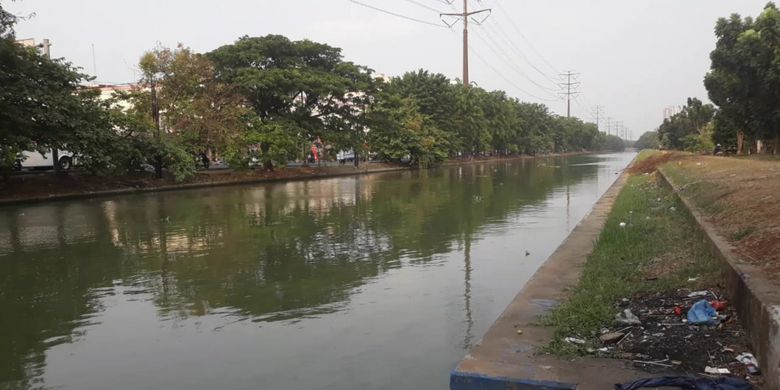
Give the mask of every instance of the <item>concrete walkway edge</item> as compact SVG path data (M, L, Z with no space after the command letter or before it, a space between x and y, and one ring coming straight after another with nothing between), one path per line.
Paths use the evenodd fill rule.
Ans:
M548 312L569 296L569 292L578 284L584 266L602 230L616 198L627 181L629 174L624 171L565 240L537 271L477 344L469 352L450 375L450 390L495 389L613 389L615 383L623 383L647 376L647 373L636 370L624 361L590 357L571 360L563 360L549 355L537 354L539 348L547 346L553 336L553 328L539 324L539 317ZM522 334L518 334L517 329L522 329Z
M765 380L766 389L776 390L780 388L780 289L755 265L740 260L727 240L720 236L714 227L683 193L681 189L672 182L662 168L658 170L663 181L671 187L710 244L713 253L722 263L729 296L745 329Z
M389 168L370 169L355 171L326 173L303 176L271 178L253 178L246 180L218 181L211 181L196 183L187 183L139 188L128 187L109 190L94 191L60 194L19 199L0 199L0 206L19 204L37 203L50 201L82 199L120 195L124 195L157 192L230 186L256 184L314 180L351 176L360 176L369 174L411 170L407 167L393 167Z
M414 170L414 168L400 166L386 168L362 169L344 172L336 172L288 177L270 178L252 178L244 180L220 181L210 181L198 183L187 183L137 188L128 187L106 190L59 194L27 198L13 199L0 199L0 206L8 205L34 203L61 200L83 199L108 196L170 191L251 184L273 183L324 179L338 177L359 176L376 173ZM514 156L491 159L456 160L445 161L442 165L447 166L465 165L495 161L508 161L522 159L531 159L565 157L593 154L600 152L573 152L569 153L551 154L532 156Z

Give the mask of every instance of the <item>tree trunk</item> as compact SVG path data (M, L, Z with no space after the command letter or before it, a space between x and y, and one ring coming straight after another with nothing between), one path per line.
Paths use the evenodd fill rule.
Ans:
M742 155L743 153L744 139L744 132L740 130L737 134L737 155Z

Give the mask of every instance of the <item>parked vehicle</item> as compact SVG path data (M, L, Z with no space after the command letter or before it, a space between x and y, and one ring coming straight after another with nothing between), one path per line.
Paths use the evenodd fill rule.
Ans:
M355 154L353 150L348 150L346 151L340 151L337 155L337 160L340 164L344 164L347 162L354 162L355 158Z
M18 157L15 163L15 170L20 171L24 169L50 169L54 168L54 162L51 149L45 153L41 153L36 151L23 151ZM61 170L69 170L76 162L76 156L71 152L64 150L59 150L59 162Z

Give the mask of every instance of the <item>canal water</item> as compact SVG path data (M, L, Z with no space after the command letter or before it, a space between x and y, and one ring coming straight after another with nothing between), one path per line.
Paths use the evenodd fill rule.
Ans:
M157 193L0 208L0 389L447 389L449 372L488 328L541 263L548 257L618 176L634 155L628 153L478 163L414 172L407 171L318 180Z

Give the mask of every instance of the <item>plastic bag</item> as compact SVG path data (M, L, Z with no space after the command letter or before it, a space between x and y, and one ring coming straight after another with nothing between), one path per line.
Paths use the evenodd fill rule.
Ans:
M717 325L719 321L717 312L707 300L700 300L694 304L688 312L687 317L689 324L708 325Z

